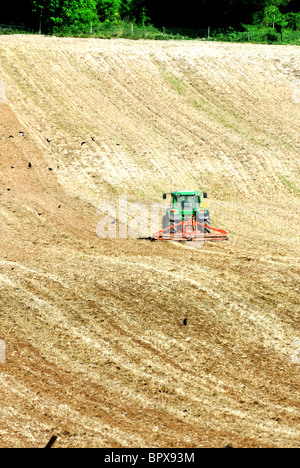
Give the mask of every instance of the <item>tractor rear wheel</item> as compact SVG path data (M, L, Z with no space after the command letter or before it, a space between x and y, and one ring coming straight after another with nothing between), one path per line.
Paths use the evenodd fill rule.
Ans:
M170 216L168 212L162 217L162 229L164 229L169 228L171 233L178 233L176 232L180 231L180 226L177 227L173 227L176 226L179 222L180 224L180 219L170 219Z
M168 219L167 215L163 215L162 220L162 229L166 229L168 226Z
M210 217L209 217L204 220L204 224L207 226L209 226L204 228L204 233L209 233L212 231L207 227L210 227L211 225Z

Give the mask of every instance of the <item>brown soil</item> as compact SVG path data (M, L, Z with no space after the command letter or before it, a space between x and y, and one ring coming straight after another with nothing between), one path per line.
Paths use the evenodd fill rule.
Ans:
M56 447L224 447L299 447L300 431L299 365L292 358L295 340L300 339L299 290L299 225L300 221L299 182L299 48L293 47L186 42L109 41L21 36L1 37L0 42L0 78L5 82L0 107L0 308L1 320L0 339L6 341L6 364L0 364L0 447L43 447L54 433L58 438ZM184 187L206 189L213 226L229 230L229 241L217 244L207 243L197 251L175 243L155 243L133 239L99 239L96 234L98 204L103 201L117 202L119 194L147 205L161 200L161 193Z

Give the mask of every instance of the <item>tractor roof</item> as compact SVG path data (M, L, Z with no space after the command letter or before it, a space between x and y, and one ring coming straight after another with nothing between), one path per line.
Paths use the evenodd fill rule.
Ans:
M201 192L199 191L193 191L177 190L179 191L174 191L170 194L173 195L178 195L176 194L183 195L190 195L201 194Z

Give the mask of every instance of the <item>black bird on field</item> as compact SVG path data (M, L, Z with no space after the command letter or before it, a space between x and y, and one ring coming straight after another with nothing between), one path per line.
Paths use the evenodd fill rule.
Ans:
M51 140L47 138L47 142L50 143L51 141Z
M28 166L29 169L30 167L31 169L32 165L29 161Z
M186 317L183 321L183 325L187 325L187 319Z
M86 142L84 140L81 144L82 147Z

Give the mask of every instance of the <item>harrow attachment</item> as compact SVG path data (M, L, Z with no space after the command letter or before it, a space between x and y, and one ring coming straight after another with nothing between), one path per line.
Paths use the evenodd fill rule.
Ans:
M182 221L177 224L170 226L159 231L153 234L150 241L155 241L159 240L164 241L170 240L177 241L221 241L228 240L228 233L221 229L216 229L201 223L193 219L194 220ZM205 230L210 231L205 233Z

